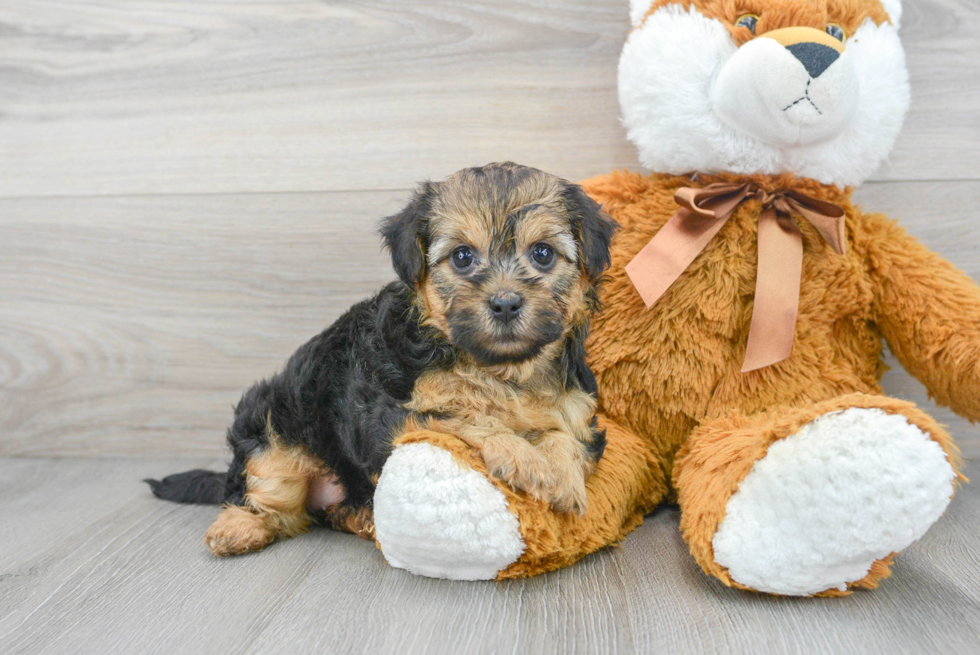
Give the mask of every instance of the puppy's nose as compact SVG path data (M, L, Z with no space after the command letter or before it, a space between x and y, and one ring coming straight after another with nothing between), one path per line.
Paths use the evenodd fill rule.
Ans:
M497 320L501 321L506 324L518 317L523 304L523 298L515 292L511 291L493 293L488 302L492 316Z
M838 59L844 50L844 43L826 33L816 29L807 27L789 27L775 30L762 34L761 38L768 38L776 41L782 45L801 63L812 78L817 78Z

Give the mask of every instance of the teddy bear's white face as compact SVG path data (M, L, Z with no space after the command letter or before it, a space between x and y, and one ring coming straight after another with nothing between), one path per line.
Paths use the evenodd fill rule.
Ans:
M731 9L732 2L717 2L726 8L707 16L688 0L670 2L645 0L633 0L630 14L635 26L623 49L619 66L619 97L628 137L638 147L641 163L654 171L681 174L698 171L773 174L787 172L842 186L859 184L875 171L891 149L909 105L908 75L896 25L901 11L900 0L865 0L864 6L893 21L851 16L818 27L816 23L831 14L824 1L799 0L799 12L784 6L782 15L766 14L764 2L745 0L746 9ZM712 0L702 0L696 4L710 8ZM851 34L841 25L854 25ZM759 13L748 12L755 5L759 5Z

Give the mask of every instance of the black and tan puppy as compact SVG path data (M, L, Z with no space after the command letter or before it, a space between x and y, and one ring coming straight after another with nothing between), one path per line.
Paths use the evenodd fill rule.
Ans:
M423 184L405 210L385 220L381 231L400 281L388 285L376 297L358 304L293 355L281 373L248 389L238 406L227 438L235 456L227 473L192 471L149 482L157 496L173 501L227 504L204 538L218 556L260 549L275 539L300 533L313 521L373 538L372 496L378 476L398 434L423 427L454 434L480 451L492 474L564 511L585 511L585 481L601 456L605 441L595 422L596 383L586 363L584 346L590 317L598 306L596 288L609 262L608 247L615 224L575 185L532 168L504 162L460 171L443 182Z

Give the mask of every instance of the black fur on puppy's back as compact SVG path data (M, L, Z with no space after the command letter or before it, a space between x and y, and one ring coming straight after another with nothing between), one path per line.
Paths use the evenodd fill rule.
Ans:
M299 445L319 459L343 481L347 496L341 504L355 509L369 505L375 488L371 477L378 475L391 450L392 435L408 413L403 405L409 400L416 379L428 368L452 366L454 350L435 329L422 325L418 310L412 303L410 289L400 281L385 286L376 296L353 306L333 324L297 350L280 373L249 388L235 409L235 418L226 435L234 456L227 474L199 472L176 474L159 481L148 481L157 497L182 502L243 504L245 491L245 467L248 457L267 446L270 427L286 446ZM220 481L224 487L219 499L213 488Z

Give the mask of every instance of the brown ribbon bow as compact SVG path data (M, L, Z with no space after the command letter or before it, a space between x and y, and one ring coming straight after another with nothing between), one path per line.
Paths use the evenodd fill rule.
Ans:
M808 220L839 255L845 252L844 210L840 207L793 190L770 193L752 184L713 183L703 188L682 187L675 192L675 200L681 207L624 269L648 308L658 300L721 229L738 206L749 197L760 200L763 208L758 225L758 266L754 305L742 373L765 367L788 358L792 351L799 301L803 249L801 232L792 216L797 215Z

